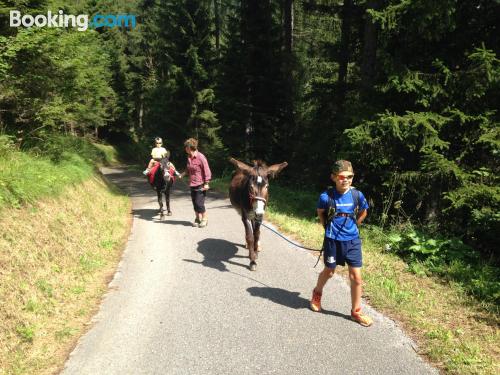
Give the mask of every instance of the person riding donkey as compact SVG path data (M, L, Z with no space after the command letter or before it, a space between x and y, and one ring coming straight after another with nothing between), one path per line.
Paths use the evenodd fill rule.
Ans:
M327 282L334 274L337 265L343 265L348 264L349 276L351 284L351 299L352 305L351 318L363 326L368 327L374 322L370 317L362 313L361 308L362 282L361 274L362 260L361 241L358 228L367 215L368 204L363 194L358 190L351 186L354 175L352 164L346 160L338 160L334 164L330 178L335 183L334 187L328 189L321 194L318 201L317 210L320 222L325 229L325 234L323 246L323 258L325 267L318 277L316 286L313 290L310 306L311 310L317 312L321 311L321 300L323 289Z
M147 169L143 171L143 174L147 176L149 175L154 166L158 165L162 158L169 158L170 152L165 149L162 145L162 138L156 136L154 140L155 146L151 152L151 160L149 161ZM173 169L176 176L179 177L180 173L176 169L172 162L169 161L169 168Z

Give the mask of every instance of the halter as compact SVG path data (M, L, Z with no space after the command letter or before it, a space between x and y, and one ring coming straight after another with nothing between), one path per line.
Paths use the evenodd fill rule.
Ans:
M170 172L170 162L167 158L167 160L165 163L164 169L162 163L160 160L160 164L159 169L161 170L162 178L165 182L166 183L171 180L173 176L172 175Z
M265 198L252 194L249 193L249 197L250 205L252 208L254 200L255 201L261 201L265 204L264 205L268 202L267 201ZM258 168L256 168L257 172L257 185L258 185L262 184L263 180L262 176L259 175Z
M267 203L266 199L252 194L250 194L249 197L251 205L253 204L253 201L260 201L264 202L265 205Z

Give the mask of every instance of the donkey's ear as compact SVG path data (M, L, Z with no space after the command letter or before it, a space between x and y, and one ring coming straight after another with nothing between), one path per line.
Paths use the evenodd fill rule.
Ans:
M281 170L285 168L288 164L287 162L284 162L280 164L275 164L269 167L268 168L268 173L271 177L275 177Z
M231 157L229 160L235 167L245 172L250 172L252 169L252 167L246 164Z

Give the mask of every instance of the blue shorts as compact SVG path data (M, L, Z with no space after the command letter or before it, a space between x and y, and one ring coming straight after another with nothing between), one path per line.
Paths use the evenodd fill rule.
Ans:
M325 266L329 268L334 268L338 265L344 266L346 262L349 266L356 267L362 267L361 239L359 238L347 241L342 241L334 240L325 236L323 248L323 257Z

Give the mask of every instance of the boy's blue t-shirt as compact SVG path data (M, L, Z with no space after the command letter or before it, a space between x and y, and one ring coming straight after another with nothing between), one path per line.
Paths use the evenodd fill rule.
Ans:
M342 241L347 241L359 238L359 232L355 221L350 217L336 216L327 226L325 236L332 239ZM336 213L354 213L354 201L351 189L343 194L338 193L334 187L334 197L336 205ZM320 195L317 206L318 209L323 209L328 210L329 206L329 202L328 189ZM367 201L362 192L358 190L359 194L359 212L369 207Z

